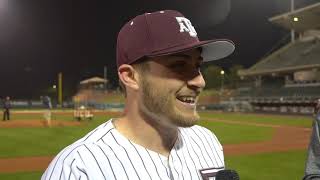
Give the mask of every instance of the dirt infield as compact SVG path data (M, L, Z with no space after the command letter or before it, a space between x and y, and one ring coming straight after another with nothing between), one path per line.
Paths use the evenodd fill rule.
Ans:
M42 157L31 157L11 158L6 158L0 159L0 173L6 173L23 172L42 171L44 171L50 162L53 158L54 157L48 156L49 157L44 156Z
M231 121L215 119L209 119L212 121L217 121L232 124L241 124L253 126L259 126L275 128L275 131L271 139L267 141L253 143L233 144L223 144L225 156L235 155L248 154L254 154L270 152L282 152L290 150L306 150L309 142L311 132L311 128L292 127L276 125L272 125L255 123L251 123L236 121ZM0 173L20 172L35 171L44 171L44 170L52 159L54 157L33 157L11 158L0 159ZM4 128L9 127L13 127L13 123L17 127L26 127L18 124L21 123L24 125L35 127L44 126L41 121L32 121L31 125L25 121L20 121L14 122L8 122L0 123L0 127ZM56 126L79 125L81 124L77 122L66 122L66 124L58 124L62 122L57 122L53 124Z
M272 152L281 152L291 150L306 150L309 143L311 132L311 128L293 127L288 126L274 125L258 123L243 122L237 121L233 121L214 119L210 119L208 120L227 123L232 124L242 124L254 126L265 127L270 127L275 129L274 133L269 141L265 141L253 143L231 144L227 144L223 145L225 154L228 155L253 154Z

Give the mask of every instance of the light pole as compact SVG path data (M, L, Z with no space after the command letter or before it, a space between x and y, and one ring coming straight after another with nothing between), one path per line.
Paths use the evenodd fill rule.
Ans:
M225 74L224 70L222 70L220 71L221 79L221 86L220 93L222 96L223 91L224 81L224 74Z
M51 98L56 99L57 93L57 86L55 83L53 86L52 84L53 94L52 96L54 96Z
M291 32L291 42L294 42L295 40L295 32L292 27ZM290 7L290 12L293 12L295 8L294 9L295 4L294 6L294 0L291 0ZM296 20L298 19L294 19L294 22L298 21Z

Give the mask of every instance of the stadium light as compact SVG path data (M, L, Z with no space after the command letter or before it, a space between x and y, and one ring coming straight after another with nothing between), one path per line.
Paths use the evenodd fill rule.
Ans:
M221 77L221 85L220 94L222 95L224 83L224 74L225 74L224 70L222 70L220 71Z

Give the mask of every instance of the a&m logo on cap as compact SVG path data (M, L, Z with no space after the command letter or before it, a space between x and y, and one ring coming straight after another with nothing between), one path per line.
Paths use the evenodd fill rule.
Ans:
M187 32L191 35L189 36L196 37L197 37L197 33L195 29L192 25L190 21L191 20L186 19L188 18L182 17L176 17L176 19L179 24L180 28L180 32Z

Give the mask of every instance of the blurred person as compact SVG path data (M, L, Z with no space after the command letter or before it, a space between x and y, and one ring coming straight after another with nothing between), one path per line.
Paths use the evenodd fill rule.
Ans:
M45 108L44 115L43 114L46 124L46 125L50 127L51 125L51 111L52 107L51 98L48 96L42 96L44 97L40 97L42 98L42 102Z
M196 108L199 95L206 85L200 70L201 63L226 57L234 51L234 44L228 40L219 40L199 41L197 34L190 21L179 12L172 10L166 10L143 14L137 16L124 25L118 34L117 47L117 61L118 75L125 94L125 108L122 117L111 119L98 127L79 140L64 149L56 156L42 176L41 180L66 179L92 179L96 180L105 179L111 180L120 179L201 179L210 179L214 177L216 172L225 168L223 149L216 136L209 130L196 124L200 118Z
M11 101L9 96L8 96L4 99L3 104L3 121L10 120L10 113L11 105Z
M320 98L316 101L315 105L314 110L313 114L314 112L314 116L316 116L320 114Z
M314 109L314 120L312 128L312 132L308 149L307 158L305 168L305 175L303 179L306 180L320 180L320 132L319 133L320 125L320 99L318 99Z

